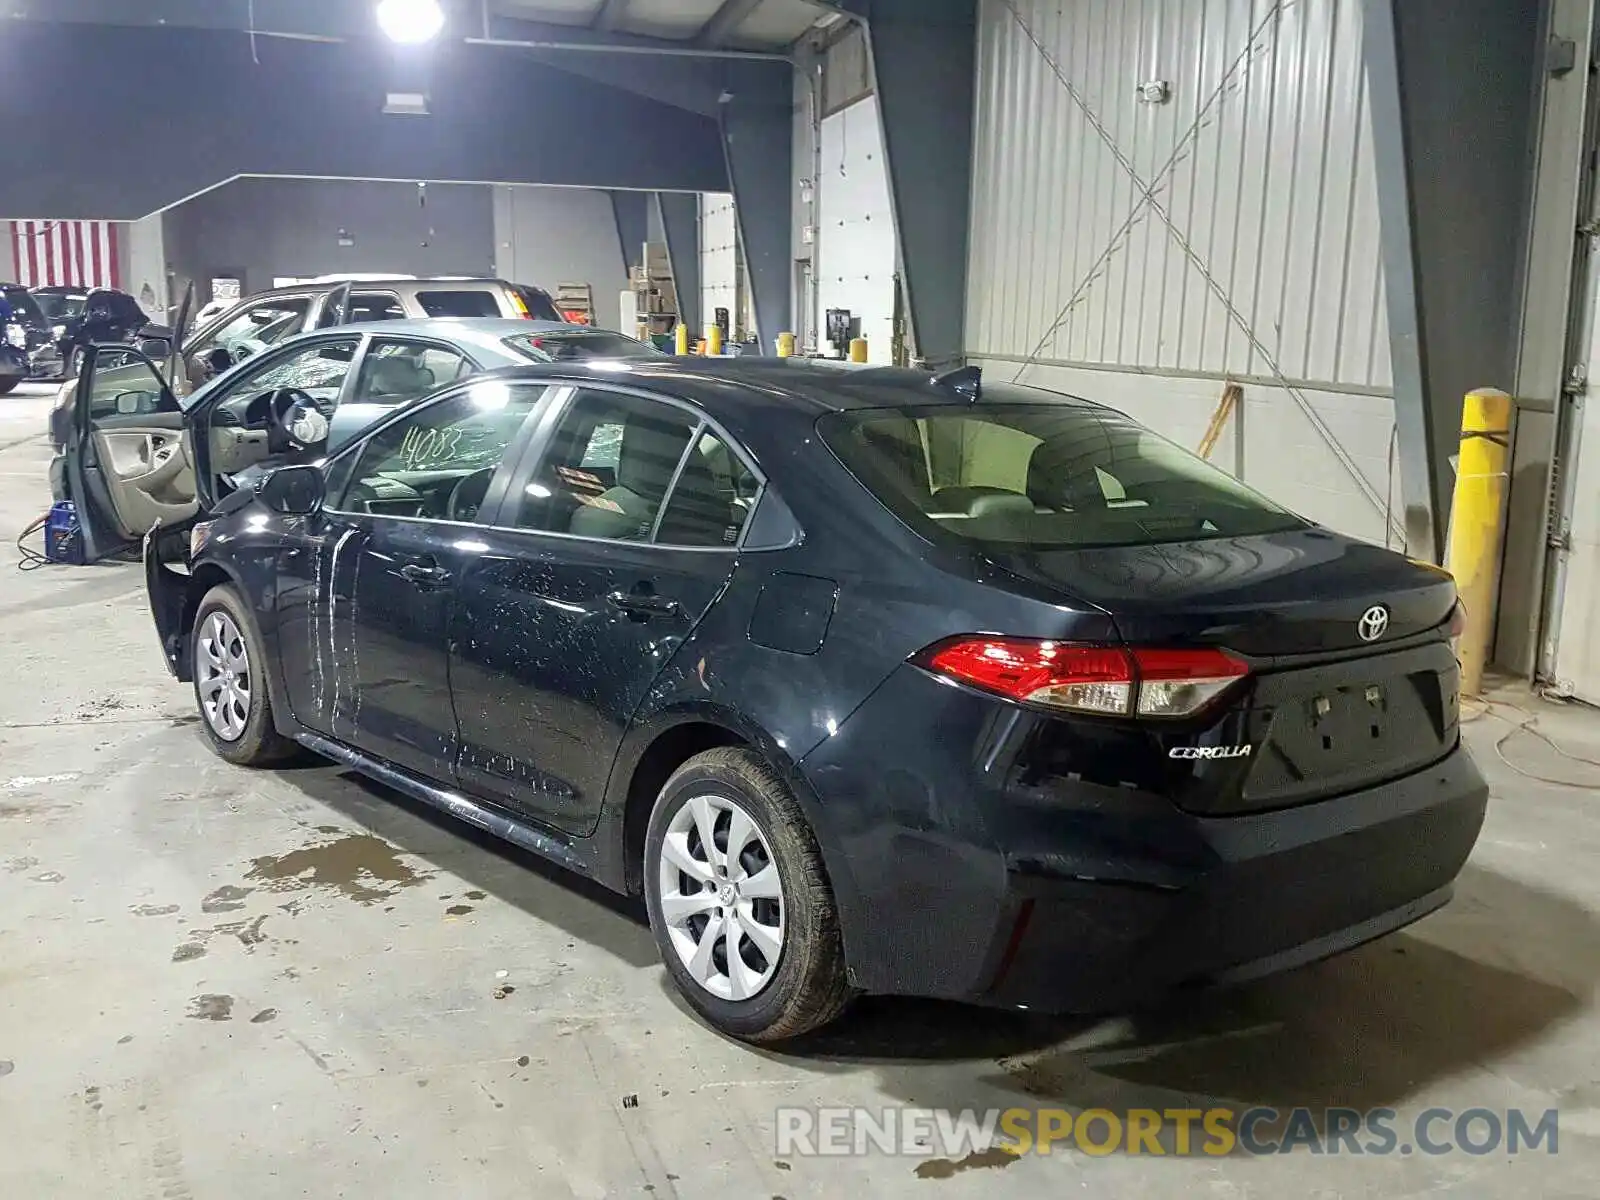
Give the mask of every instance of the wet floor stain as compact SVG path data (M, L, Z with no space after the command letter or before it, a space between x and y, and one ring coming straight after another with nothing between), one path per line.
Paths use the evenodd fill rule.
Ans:
M101 1089L97 1086L88 1086L84 1092L84 1100L86 1104L92 1111L99 1112L103 1110L103 1103L101 1095Z
M130 911L136 916L161 916L173 914L179 912L179 905L174 904L159 906L145 904L133 907Z
M48 871L32 877L34 881L45 883L57 883L63 881L64 877L61 873L53 871Z
M473 890L465 893L464 895L467 900L480 901L485 899L487 894L483 891L479 890Z
M244 907L244 901L254 889L243 888L231 885L224 885L206 896L202 902L202 912L209 914L236 911Z
M473 906L465 904L450 905L445 911L447 915L456 916L464 915L474 911Z
M275 1019L277 1015L277 1010L272 1008L268 1008L262 1010L254 1015L250 1020L252 1024L260 1024L269 1022Z
M174 951L171 962L184 962L202 957L207 953L204 946L195 942L180 944Z
M401 860L397 849L381 838L368 834L347 834L331 841L295 850L284 855L256 858L247 876L267 889L277 891L315 886L330 889L365 905L389 898L396 890L424 883L430 876L418 872Z
M235 937L248 949L268 940L262 929L267 916L263 914L247 922L241 921L217 925L213 932Z
M920 1179L948 1179L961 1172L984 1168L1005 1169L1020 1160L1018 1155L1002 1147L994 1147L983 1151L975 1151L958 1160L939 1158L926 1160L916 1167L914 1173Z
M516 990L513 985L500 985L494 990L493 997L496 999L503 999L513 994Z
M31 857L20 857L9 860L6 864L7 873L18 874L31 869L39 864L39 860Z
M231 1019L234 1001L231 996L219 994L202 994L191 1001L188 1016L192 1019L215 1021L226 1021Z
M0 1060L0 1078L10 1075L14 1070L14 1063L9 1060Z

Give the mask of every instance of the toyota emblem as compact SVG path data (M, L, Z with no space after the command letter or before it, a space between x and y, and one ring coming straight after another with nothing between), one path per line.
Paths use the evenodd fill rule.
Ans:
M1358 634L1363 642L1372 642L1381 638L1387 629L1390 618L1389 610L1384 605L1375 605L1366 610L1358 622Z

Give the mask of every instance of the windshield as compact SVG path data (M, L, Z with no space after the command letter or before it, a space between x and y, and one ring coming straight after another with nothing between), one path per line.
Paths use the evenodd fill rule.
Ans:
M973 406L859 410L826 415L817 426L827 444L880 501L914 529L933 540L954 538L1012 550L1136 545L1261 534L1307 527L1306 523L1214 467L1121 414L1091 405L1066 403L980 404ZM1009 393L1033 396L1031 389L1005 389Z
M566 362L593 359L655 357L664 355L650 344L617 333L591 330L567 331L520 334L504 339L506 345L536 362Z
M11 307L15 318L26 323L41 325L48 323L31 293L24 287L6 287L4 291L4 298Z
M33 297L46 318L53 323L62 323L81 314L85 308L86 294L34 293Z

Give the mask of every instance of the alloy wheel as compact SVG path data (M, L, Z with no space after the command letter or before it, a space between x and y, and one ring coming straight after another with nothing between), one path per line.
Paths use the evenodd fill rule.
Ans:
M197 688L204 717L215 734L226 741L236 741L242 736L250 715L252 678L247 648L242 635L232 618L224 611L214 611L207 617L197 644L199 651L196 664L198 675Z
M688 973L704 991L723 1000L742 1001L755 997L770 983L777 970L783 947L787 907L778 868L767 840L746 811L736 802L718 794L692 795L673 816L663 839L656 883L659 909L671 943Z

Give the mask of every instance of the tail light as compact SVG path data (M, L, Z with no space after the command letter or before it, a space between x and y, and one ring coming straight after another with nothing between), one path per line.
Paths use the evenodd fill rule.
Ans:
M1250 672L1246 663L1218 649L1155 649L1096 646L1031 639L973 636L959 637L935 644L913 658L914 663L940 676L1023 702L1090 714L1163 718L1186 717L1198 712Z
M1460 640L1466 630L1466 610L1464 604L1458 599L1450 615L1448 622L1448 635L1453 652L1459 661L1460 653Z

